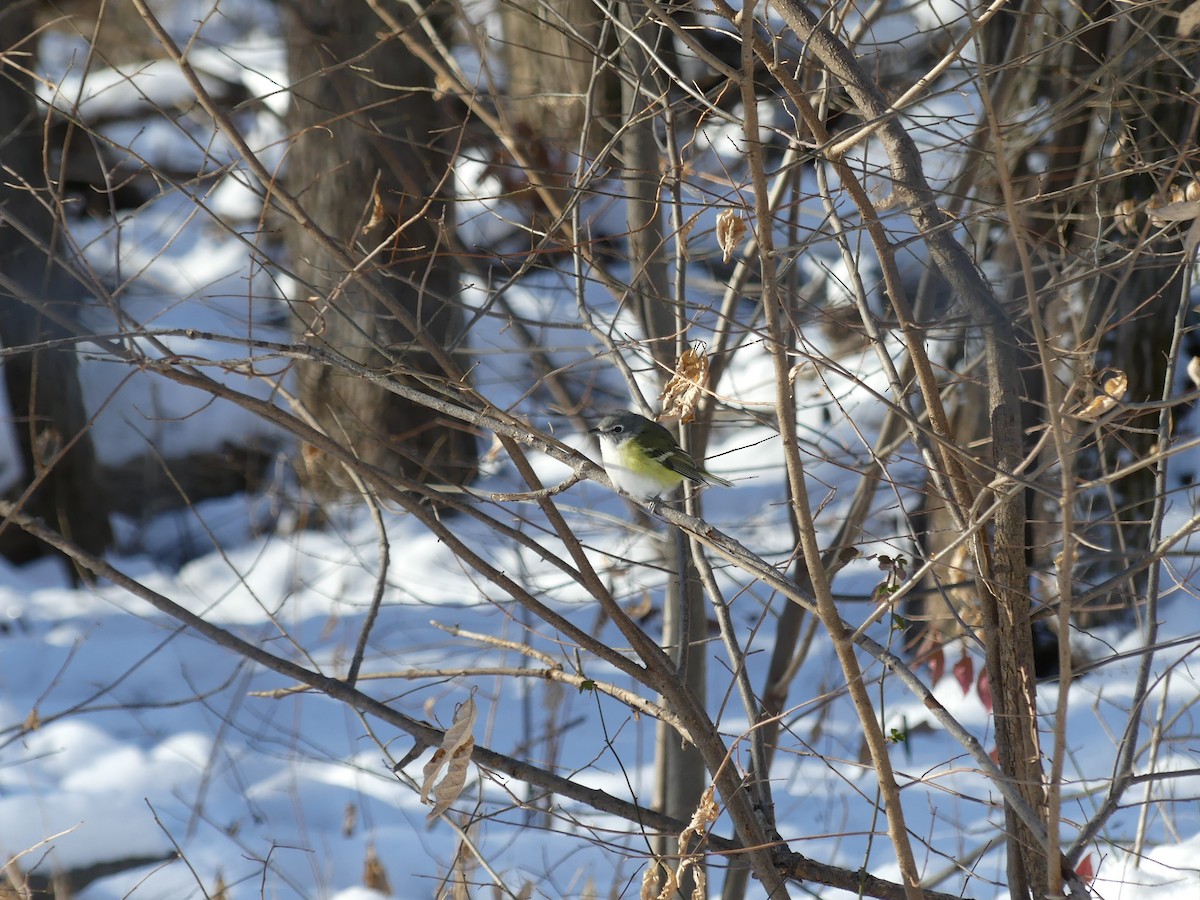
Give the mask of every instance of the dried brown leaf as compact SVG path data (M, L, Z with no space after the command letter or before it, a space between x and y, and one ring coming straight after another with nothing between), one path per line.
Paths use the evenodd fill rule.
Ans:
M703 900L706 896L706 879L701 863L704 856L689 849L697 838L703 838L709 825L716 821L720 811L714 800L715 786L710 784L703 793L688 825L678 837L678 851L680 860L674 871L667 865L662 866L666 873L666 883L659 888L659 873L648 871L643 876L642 897L657 900L674 900L690 869L693 886L690 896L691 900ZM647 888L659 889L657 895ZM657 871L658 865L652 864L650 868Z
M741 213L727 208L717 216L716 225L716 236L723 255L723 262L728 264L745 236L747 228L746 222Z
M694 421L696 408L701 398L708 379L708 359L702 347L694 349L690 348L682 354L677 364L675 372L663 390L661 398L662 416L668 418L678 418L681 423L686 424Z
M1122 371L1116 371L1112 376L1105 380L1102 387L1102 393L1095 395L1088 403L1075 413L1076 417L1087 420L1094 420L1105 414L1116 406L1126 392L1128 384L1127 376Z
M1112 169L1117 172L1122 172L1131 164L1135 145L1126 131L1122 131L1114 143L1108 161Z
M378 856L373 841L367 844L365 855L363 879L364 886L386 895L392 895L392 890L386 872Z
M661 878L660 875L660 867L656 859L649 862L643 874L639 896L639 900L655 900L659 892Z
M1103 395L1097 395L1085 406L1076 413L1076 417L1087 420L1093 420L1098 418L1116 406L1116 402L1113 398Z
M680 254L685 261L690 258L688 244L688 239L698 219L700 214L696 213L680 226L677 236L677 240Z
M1196 0L1179 14L1176 30L1177 36L1181 37L1185 37L1191 34L1200 24L1200 0Z
M426 818L434 819L446 811L458 798L465 786L474 745L473 736L469 736L449 758L449 763L445 775L433 789L434 806Z
M1153 220L1164 222L1173 222L1190 221L1200 216L1200 201L1180 200L1159 206L1149 205L1148 210Z
M1116 399L1121 399L1128 388L1128 377L1123 371L1115 370L1113 375L1104 381L1103 390L1105 394Z
M1137 232L1137 202L1131 198L1126 198L1116 204L1114 211L1115 225L1119 233L1123 235L1128 235Z
M682 855L688 852L688 847L693 837L702 837L706 832L708 826L717 820L719 814L719 810L714 800L715 785L710 784L702 794L692 818L687 827L680 835L678 842L679 851Z
M974 663L964 647L960 657L952 667L952 671L957 682L962 690L964 697L967 696L974 678Z
M666 881L662 886L655 900L674 900L678 889L678 883L675 871L668 866L664 866L666 874Z
M810 368L814 368L812 362L805 360L794 365L788 372L788 380L794 386L799 378L804 375Z
M435 818L445 812L458 797L466 783L466 776L474 746L473 729L477 713L477 708L472 695L456 708L453 722L444 735L443 742L423 769L421 799L422 803L429 803L432 796L433 806L428 818Z
M423 768L422 772L423 776L421 803L429 803L429 796L432 791L438 775L441 774L442 769L448 757L447 751L440 747L435 750L433 755Z
M384 220L385 212L381 195L378 187L376 187L373 199L374 200L372 213L368 221L361 230L362 234L366 235L380 224Z

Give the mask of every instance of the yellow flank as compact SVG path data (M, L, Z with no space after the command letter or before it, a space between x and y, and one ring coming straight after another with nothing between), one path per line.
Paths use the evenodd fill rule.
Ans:
M620 466L630 474L640 479L644 478L657 483L664 489L676 487L685 480L683 475L663 465L661 461L655 459L645 452L634 448L634 443L631 439L620 444L618 450Z

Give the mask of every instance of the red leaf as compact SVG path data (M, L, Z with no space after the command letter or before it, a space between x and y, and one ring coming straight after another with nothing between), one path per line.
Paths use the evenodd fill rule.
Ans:
M1075 872L1088 886L1091 886L1095 877L1092 854L1089 854L1081 860L1076 867Z
M990 681L986 669L981 671L976 684L976 692L982 704L986 711L992 712L993 708L993 700L990 687Z
M964 697L968 694L974 679L973 662L964 647L961 657L956 662L953 667L953 673L958 683L962 690Z
M943 648L939 645L932 651L927 660L930 670L931 685L936 685L940 680L944 674L945 668L945 656Z
M998 747L994 747L988 754L989 758L998 766L1000 765L999 755L998 751Z

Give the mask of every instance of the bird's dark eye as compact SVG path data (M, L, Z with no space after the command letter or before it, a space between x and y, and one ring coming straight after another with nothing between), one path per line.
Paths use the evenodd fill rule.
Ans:
M618 424L613 426L611 430L612 433L616 434L620 433L624 430L623 426Z

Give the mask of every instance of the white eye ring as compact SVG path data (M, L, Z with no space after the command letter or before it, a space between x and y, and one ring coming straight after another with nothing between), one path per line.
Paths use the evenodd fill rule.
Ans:
M622 425L617 424L613 426L611 430L613 434L620 433L624 430Z

